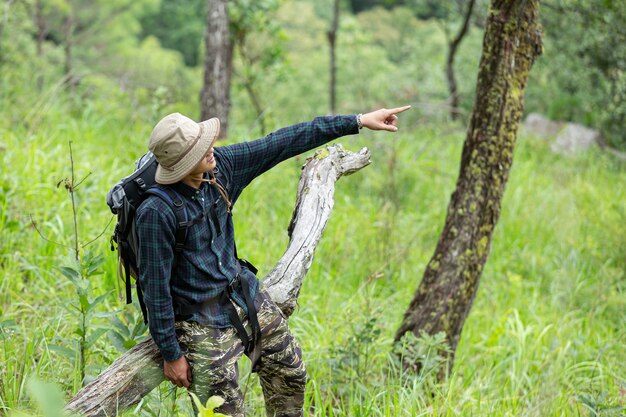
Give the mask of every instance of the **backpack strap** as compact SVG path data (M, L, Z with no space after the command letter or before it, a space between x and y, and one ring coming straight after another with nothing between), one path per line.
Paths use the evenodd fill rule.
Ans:
M156 186L148 189L145 193L157 196L164 200L174 212L176 219L175 243L174 252L179 253L183 250L186 240L188 227L190 226L188 216L186 205L182 199L174 190L169 187L164 187Z
M152 186L144 192L149 195L153 195L157 196L167 203L174 213L176 218L175 244L174 249L175 254L172 267L174 270L176 263L176 254L180 253L184 248L187 236L187 230L189 226L187 208L184 202L175 191L168 187ZM136 283L138 299L144 319L144 323L148 325L148 312L143 297L143 293L138 281ZM127 299L130 299L130 290L129 286L130 281L127 276Z

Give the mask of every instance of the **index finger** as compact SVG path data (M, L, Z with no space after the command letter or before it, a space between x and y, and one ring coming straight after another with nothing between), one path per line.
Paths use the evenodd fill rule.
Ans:
M407 106L398 107L393 109L389 109L388 112L391 114L397 114L405 111L411 108L411 105L405 105Z

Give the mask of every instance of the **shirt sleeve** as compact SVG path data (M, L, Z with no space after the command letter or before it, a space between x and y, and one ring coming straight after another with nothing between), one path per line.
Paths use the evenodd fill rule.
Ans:
M175 318L170 288L171 272L174 256L173 250L175 239L175 219L167 216L168 210L160 210L154 207L140 207L135 221L139 246L138 255L139 283L143 292L144 301L148 311L150 333L165 360L170 361L180 358L183 354L176 337L175 328Z
M234 144L220 148L221 163L226 166L232 178L234 198L255 178L284 160L315 148L339 137L359 132L356 115L343 115L339 116L316 117L313 121L298 124L277 130L263 138L253 141Z

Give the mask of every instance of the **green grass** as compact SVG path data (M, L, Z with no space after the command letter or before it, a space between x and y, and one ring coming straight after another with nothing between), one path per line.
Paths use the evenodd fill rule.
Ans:
M410 376L401 373L394 364L391 341L436 244L457 174L464 131L452 126L424 126L412 123L396 135L369 132L338 141L353 151L367 145L372 151L372 166L338 182L334 210L302 290L299 309L289 323L303 348L310 377L306 405L314 416L566 416L624 415L626 396L626 273L626 171L623 164L596 150L572 159L551 154L548 144L530 137L520 138L490 254L471 313L465 325L452 374L444 385L433 384L431 375ZM56 383L69 398L79 386L74 362L60 352L65 348L73 349L75 318L65 308L75 296L75 288L57 269L68 251L40 238L30 223L31 214L47 238L71 246L72 229L69 196L55 183L69 175L68 139L73 141L77 179L92 173L78 191L79 229L84 243L101 233L111 216L103 198L108 188L131 169L133 160L143 152L150 125L145 119L125 119L119 114L90 110L64 122L52 109L42 117L38 127L16 126L4 134L1 171L0 312L0 416L23 410L38 414L27 384L33 378ZM286 232L304 156L286 162L253 183L237 203L235 214L239 251L267 273L287 246ZM170 415L190 411L185 394L164 384L127 415ZM101 274L91 279L96 296L116 288L116 259L107 246L110 230L91 247L108 255ZM120 354L105 336L90 350L88 374L91 378ZM253 375L247 402L252 416L263 415L261 392ZM111 294L99 312L138 312ZM111 326L108 317L94 319L97 325Z

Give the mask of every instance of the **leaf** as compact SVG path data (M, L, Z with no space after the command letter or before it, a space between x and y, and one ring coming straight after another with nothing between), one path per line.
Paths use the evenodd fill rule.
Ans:
M109 331L109 329L103 328L97 328L91 332L87 339L86 346L87 349L90 349L100 337Z
M107 335L107 336L109 340L116 349L120 352L124 352L127 350L125 346L126 341L125 340L121 335L113 330L110 330Z
M71 349L67 347L49 343L48 346L49 349L64 356L73 362L76 356L75 352Z
M35 378L31 378L28 384L28 391L31 398L34 399L37 404L39 410L44 411L46 417L62 417L65 415L63 411L65 402L64 395L60 387L55 384L47 383L40 381Z
M127 339L124 343L124 347L128 350L137 345L137 341L133 339Z
M88 311L90 311L92 310L100 304L102 304L105 299L110 295L112 291L109 291L97 297L90 303Z
M13 329L17 328L17 325L15 320L13 319L8 319L6 320L0 321L0 330L3 329Z
M110 321L110 322L113 326L119 330L120 335L124 336L125 337L130 337L130 332L127 326L117 317L113 317Z
M148 326L142 321L138 321L133 328L131 335L132 338L136 338L137 336L144 335L146 334L148 330Z
M84 265L83 269L87 277L94 275L98 269L106 260L105 256L101 252L95 253L91 251L88 251L83 259L83 263Z
M194 393L190 393L191 396L198 410L198 417L232 417L224 414L214 412L214 409L222 405L225 401L222 397L216 396L211 396L207 401L205 406L202 405L198 397Z
M101 312L98 312L93 314L92 317L97 318L112 318L119 314L119 311L105 311Z
M88 298L86 294L82 293L79 292L79 300L82 311L86 312L90 310L89 309L91 305Z
M212 410L219 407L224 404L225 400L224 398L217 396L212 396L207 400L206 407L207 409L211 409Z
M60 266L59 269L63 275L67 277L67 278L76 285L79 281L80 277L80 273L74 269L70 267L66 266Z
M204 410L204 408L201 403L198 397L193 393L191 392L189 393L195 405L199 412L199 417L201 414Z

